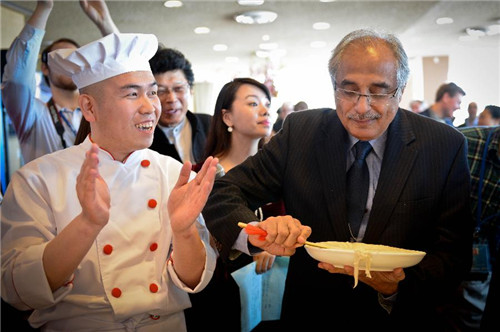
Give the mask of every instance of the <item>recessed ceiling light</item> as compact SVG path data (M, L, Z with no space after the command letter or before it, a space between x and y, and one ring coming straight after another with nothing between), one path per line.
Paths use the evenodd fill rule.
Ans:
M436 23L439 25L450 24L454 22L454 20L452 18L448 17L442 17L437 19L436 18Z
M207 27L196 27L194 30L195 33L198 34L206 34L210 33L210 29Z
M235 63L239 62L239 58L237 57L230 56L225 58L225 62L231 63Z
M470 28L466 28L465 31L467 34L467 35L475 37L482 37L486 35L486 31L484 28L478 27L468 27Z
M262 24L271 23L276 19L278 15L274 12L270 11L249 11L236 16L235 17L236 22L243 24Z
M310 47L313 48L322 48L326 46L326 42L324 41L314 41L310 43Z
M492 25L488 26L487 33L487 35L493 35L500 34L500 24L494 24L496 25Z
M263 50L273 50L278 48L278 44L276 43L261 43L260 45L259 43L259 48Z
M168 8L175 8L182 7L183 4L182 1L173 0L169 0L164 2L164 6Z
M244 6L256 6L264 4L265 1L263 0L238 0L238 4Z
M270 40L270 36L266 34L267 35L263 35L262 38L263 41L269 41Z
M326 22L317 22L313 24L313 29L318 30L325 30L330 28L330 24Z
M270 56L270 52L269 51L257 50L255 53L257 57L264 58L268 58Z
M228 46L224 44L216 44L213 46L213 50L216 51L226 51L228 48Z

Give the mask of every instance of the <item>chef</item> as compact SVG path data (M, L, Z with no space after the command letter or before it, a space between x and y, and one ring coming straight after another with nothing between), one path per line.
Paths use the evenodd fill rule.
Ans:
M189 161L183 165L171 158L149 150L160 112L160 102L157 96L157 86L148 62L158 48L157 37L149 34L111 34L77 49L60 49L49 54L49 65L59 73L71 76L80 91L79 103L83 116L90 122L91 132L82 144L41 157L27 164L14 174L4 197L1 216L2 238L2 272L1 293L4 300L20 310L33 310L28 320L32 326L47 331L159 331L186 331L183 309L190 306L188 293L201 291L209 282L215 266L216 254L209 244L209 236L201 212L213 184L217 159L208 158L199 174L191 173Z

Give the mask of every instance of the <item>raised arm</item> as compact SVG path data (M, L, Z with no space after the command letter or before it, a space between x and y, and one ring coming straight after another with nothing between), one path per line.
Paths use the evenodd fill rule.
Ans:
M38 1L33 13L26 23L22 30L12 43L6 56L6 62L2 85L2 99L8 114L15 128L17 135L21 142L28 139L31 135L35 135L33 127L39 118L44 116L45 104L43 101L36 99L36 75L38 56L44 35L47 21L53 7L53 0ZM23 156L26 162L32 160L39 151L35 152L36 147L31 144L27 147L22 144L23 152ZM45 121L41 126L51 122L50 117L46 117L49 122Z
M32 15L26 23L38 29L45 30L46 24L53 7L53 0L39 0L35 9Z
M102 35L105 36L109 34L114 32L118 33L119 31L112 19L107 6L104 0L95 1L81 0L80 4L84 12L99 29Z

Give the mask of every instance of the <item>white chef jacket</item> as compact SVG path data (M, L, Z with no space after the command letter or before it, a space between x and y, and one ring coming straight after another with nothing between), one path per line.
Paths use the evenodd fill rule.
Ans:
M30 162L14 174L5 195L2 208L2 298L20 310L35 309L29 320L34 328L44 325L43 329L68 331L104 329L135 330L134 326L147 325L148 320L155 325L172 317L179 326L177 330L185 330L184 319L179 320L185 308L190 307L188 293L200 292L208 283L215 269L216 253L209 244L209 234L201 214L196 224L207 253L204 271L200 283L192 290L181 282L176 274L170 259L172 240L172 234L166 205L168 197L176 182L182 165L172 158L148 149L135 151L123 163L115 160L104 150L99 151L99 171L109 187L111 200L110 219L66 285L52 293L45 275L42 260L43 251L48 242L52 239L82 211L74 186L86 153L92 144L88 137L82 144L49 154Z

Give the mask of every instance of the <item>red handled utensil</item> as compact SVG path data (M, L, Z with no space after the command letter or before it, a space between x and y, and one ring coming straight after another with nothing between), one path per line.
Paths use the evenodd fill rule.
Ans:
M238 222L238 226L246 230L244 231L249 235L260 235L258 240L264 241L267 235L266 231L258 227L248 224L242 222ZM328 247L323 245L312 242L306 241L305 244L307 245L325 249L328 249Z

